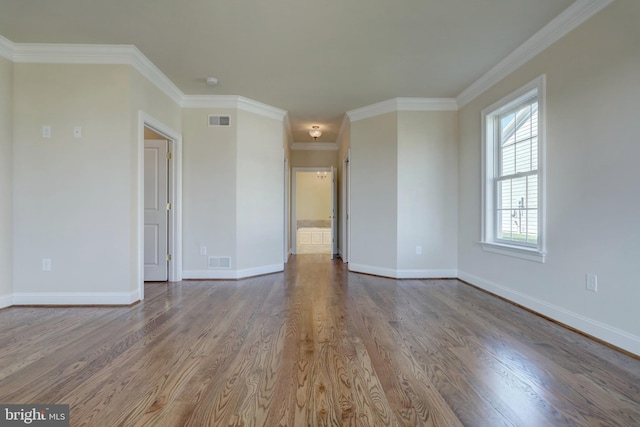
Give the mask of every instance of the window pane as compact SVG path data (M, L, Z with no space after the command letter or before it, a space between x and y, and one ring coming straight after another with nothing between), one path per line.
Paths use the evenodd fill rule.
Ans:
M510 145L503 148L501 152L501 171L500 176L510 175L516 173L515 164L515 145Z
M537 209L538 205L538 175L527 176L527 199L526 197L527 202L526 207L529 209Z
M516 243L536 243L538 231L538 215L537 211L538 201L538 179L537 175L529 175L529 176L500 180L497 184L497 238L506 240L510 240Z
M525 140L515 144L515 155L516 173L532 171L531 140Z
M500 120L500 137L501 145L504 146L511 144L515 141L515 113L511 113L502 117Z
M527 242L533 244L537 243L538 231L538 214L537 210L527 210Z

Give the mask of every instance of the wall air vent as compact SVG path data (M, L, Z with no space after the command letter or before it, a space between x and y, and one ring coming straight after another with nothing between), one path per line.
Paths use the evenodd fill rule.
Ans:
M230 116L221 116L209 115L208 118L208 123L210 127L226 127L230 126Z
M208 268L211 269L229 269L231 265L231 258L229 257L218 257L210 256L208 259Z

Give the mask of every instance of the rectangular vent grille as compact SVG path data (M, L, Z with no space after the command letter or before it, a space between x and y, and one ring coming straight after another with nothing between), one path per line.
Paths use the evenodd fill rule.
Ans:
M208 118L208 122L210 127L225 127L230 126L230 116L221 116L209 115Z
M231 258L229 257L214 257L212 256L208 258L208 268L211 269L229 269L231 265Z

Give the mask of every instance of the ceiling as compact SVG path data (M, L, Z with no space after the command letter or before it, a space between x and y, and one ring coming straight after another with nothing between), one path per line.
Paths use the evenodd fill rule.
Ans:
M452 98L456 96L570 5L572 0L247 0L0 0L0 34L15 43L134 44L177 86L187 95L240 95L288 111L294 140L298 142L312 141L308 131L312 124L319 124L324 133L317 142L335 142L346 111L398 97ZM210 75L220 80L217 86L207 86L205 81Z

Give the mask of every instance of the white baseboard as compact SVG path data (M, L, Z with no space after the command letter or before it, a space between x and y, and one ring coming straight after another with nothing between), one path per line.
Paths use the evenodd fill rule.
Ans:
M239 279L268 274L280 272L284 271L284 263L277 264L252 268L248 269L236 270L183 270L183 279L224 280L235 279Z
M347 264L350 271L398 279L422 279L445 278L457 278L457 270L444 270L440 269L436 270L420 269L406 269L398 270L358 264L351 263Z
M67 293L63 292L57 293L13 293L12 305L129 305L140 300L139 291L135 291L118 293L112 292L99 292Z
M640 356L640 337L628 333L603 323L527 295L504 287L476 276L458 270L458 278L489 292L516 303L524 307L608 343L634 354Z
M8 307L13 305L13 295L11 294L7 294L5 295L1 295L0 298L0 308L3 308Z

